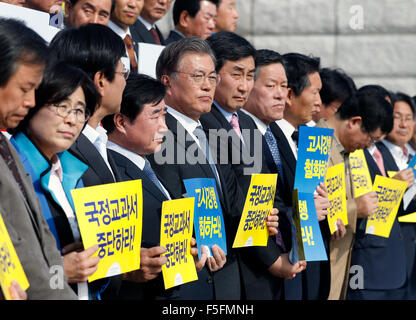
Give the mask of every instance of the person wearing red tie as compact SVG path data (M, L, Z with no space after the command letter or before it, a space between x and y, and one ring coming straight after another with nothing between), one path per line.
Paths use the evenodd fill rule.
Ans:
M133 40L132 35L130 31L130 27L135 23L139 16L142 10L144 4L144 0L115 0L115 4L108 26L109 27L122 38L126 46L126 56L129 60L130 70L132 72L138 72L138 50L137 43Z

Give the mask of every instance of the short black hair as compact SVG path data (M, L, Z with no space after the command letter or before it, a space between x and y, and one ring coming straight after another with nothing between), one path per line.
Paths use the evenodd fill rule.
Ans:
M17 128L10 131L14 133L26 130L30 121L37 112L46 105L58 103L67 99L77 88L81 87L85 96L86 108L86 112L91 115L93 113L99 97L97 90L93 82L84 71L65 62L51 62L45 69L43 80L39 86L35 91L35 107L30 109L27 116L20 122Z
M51 50L55 53L58 59L65 61L78 67L85 71L92 79L97 72L102 71L109 81L113 81L117 65L119 61L126 53L125 45L122 39L116 33L106 26L98 24L89 24L74 28L70 28L60 31L52 40L50 46Z
M359 88L358 91L361 92L374 92L379 94L383 96L384 97L388 97L392 102L392 93L391 93L386 89L380 85L370 84L371 85L366 85Z
M320 58L316 57L308 56L298 53L288 53L283 55L285 63L288 80L288 87L291 88L295 95L296 96L300 96L305 88L306 88L310 85L309 76L311 73L319 72L320 68Z
M194 18L200 10L200 2L203 1L207 1L211 2L216 5L217 8L219 4L219 0L175 0L172 13L173 21L175 26L179 24L180 16L183 11L187 11L192 18Z
M344 101L357 90L356 86L352 78L347 75L342 69L336 69L322 68L319 73L321 78L322 84L322 88L320 92L321 100L324 105L328 105L335 101L340 101L341 103Z
M151 77L142 74L132 73L126 81L126 86L123 92L122 100L120 109L120 113L127 117L130 122L134 122L137 117L142 111L145 105L151 103L155 105L159 104L164 98L166 93L166 89L163 83ZM104 128L110 133L114 131L115 127L113 119L114 119L114 115L108 115L101 122Z
M210 46L214 52L217 60L216 67L217 72L222 68L226 61L235 61L252 56L255 60L257 51L246 39L240 36L235 33L227 31L221 31L212 35L205 40Z
M271 64L282 64L282 65L285 70L285 66L284 62L282 54L281 56L278 52L272 50L266 49L259 49L261 50L257 50L255 59L256 69L256 79L258 75L260 68Z
M336 114L342 121L356 116L360 116L362 120L362 128L369 133L374 131L380 128L383 133L387 134L393 129L393 107L382 95L372 92L360 92L358 91L346 99L339 108Z
M25 64L44 65L49 58L49 50L45 41L34 31L26 26L20 20L0 18L0 86L5 86L16 71L20 63Z
M413 117L415 117L416 106L413 99L408 95L402 92L397 92L393 94L392 95L392 101L393 107L396 102L400 102L401 101L407 103L410 107L413 114Z

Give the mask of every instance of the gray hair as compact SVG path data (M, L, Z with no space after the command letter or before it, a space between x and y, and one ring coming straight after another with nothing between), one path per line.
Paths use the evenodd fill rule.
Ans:
M208 43L204 40L198 37L187 37L172 43L165 47L165 48L161 53L158 59L156 66L156 75L158 80L161 80L162 76L165 75L171 76L175 72L177 71L184 55L188 53L203 54L208 54L212 59L215 66L216 64L216 60L215 55Z

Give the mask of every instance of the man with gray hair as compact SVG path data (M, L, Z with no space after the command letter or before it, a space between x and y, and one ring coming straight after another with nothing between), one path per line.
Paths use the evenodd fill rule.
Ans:
M183 183L183 179L200 178L211 178L215 180L226 227L231 225L232 218L230 209L235 195L231 193L227 184L227 178L212 160L209 147L206 143L206 138L199 120L200 115L210 111L216 86L218 82L218 77L215 70L215 57L207 43L198 37L189 37L168 45L162 52L157 62L156 71L157 77L167 87L165 99L167 107L166 122L169 132L159 152L149 157L152 167L166 184L176 198L180 198L187 193ZM241 289L238 262L229 245L227 259L224 252L218 245L211 246L213 256L207 259L207 265L198 274L198 281L182 285L180 289L180 296L184 299L199 299L203 300L224 299L241 299ZM163 159L164 150L169 155L178 155L177 159ZM190 149L199 151L197 159ZM227 238L230 240L231 230L226 229ZM233 192L239 191L235 183Z

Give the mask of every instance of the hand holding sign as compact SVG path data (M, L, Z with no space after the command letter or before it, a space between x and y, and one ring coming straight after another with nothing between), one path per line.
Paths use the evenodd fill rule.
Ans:
M62 251L64 263L65 274L68 278L68 283L74 283L83 282L87 281L89 276L90 276L97 270L100 259L98 256L92 257L93 254L97 252L99 248L98 245L94 245L86 250L82 250L82 243L73 243L63 248ZM77 251L77 248L81 248L81 251Z
M374 214L377 210L377 195L378 194L373 191L370 192L365 194L357 198L355 198L355 201L357 209L357 217L360 218L365 218L369 217Z
M326 187L323 183L320 183L316 189L316 194L314 194L315 205L317 214L318 221L322 221L326 219L326 217L328 214L328 209L330 208L330 204Z

